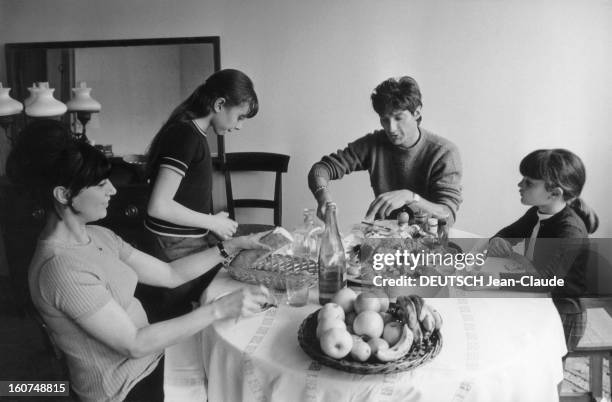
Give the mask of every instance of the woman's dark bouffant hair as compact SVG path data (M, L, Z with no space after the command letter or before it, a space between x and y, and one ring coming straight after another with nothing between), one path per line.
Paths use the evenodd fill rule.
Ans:
M576 155L570 151L565 149L540 149L532 152L522 159L520 166L520 173L525 176L535 179L544 181L546 189L550 191L557 187L562 189L564 198L584 222L588 232L592 233L596 231L599 224L599 220L597 214L579 197L586 180L586 172L585 167L581 159Z
M223 98L228 106L237 106L247 103L249 107L246 117L251 118L257 114L259 108L257 96L251 79L241 71L233 69L225 69L216 72L207 78L205 82L196 88L193 93L174 110L154 138L149 147L147 159L147 175L150 177L154 165L159 155L159 142L160 134L165 131L167 127L178 122L185 122L207 116L212 112L215 100Z
M36 120L27 125L20 133L15 144L8 157L6 168L7 174L11 181L16 184L23 185L30 195L34 197L47 210L53 210L53 189L58 186L63 186L69 190L71 199L83 189L97 184L110 176L111 164L101 152L88 144L74 140L69 129L57 120Z
M389 78L377 86L371 96L372 105L377 114L383 116L388 113L400 110L409 110L413 115L419 106L422 106L422 96L417 82L412 77L404 76L398 79L394 78ZM422 119L420 115L417 119L419 125Z

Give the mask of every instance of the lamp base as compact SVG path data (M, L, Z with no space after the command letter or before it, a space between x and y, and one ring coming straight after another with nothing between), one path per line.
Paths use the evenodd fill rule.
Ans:
M14 144L15 138L11 135L9 130L15 120L14 115L9 115L7 116L0 116L0 127L2 127L8 140L9 140L11 144Z
M82 128L82 132L80 133L75 132L73 135L76 140L81 141L86 143L90 143L90 140L87 138L86 133L86 124L90 121L92 112L84 111L77 111L76 114L78 120L81 124Z

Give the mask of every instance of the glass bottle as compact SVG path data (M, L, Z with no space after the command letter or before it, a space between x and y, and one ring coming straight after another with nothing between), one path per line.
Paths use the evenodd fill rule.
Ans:
M447 247L448 243L449 233L449 226L447 221L448 217L443 217L445 218L438 218L438 240L440 244L444 247Z
M322 235L320 245L318 262L319 266L319 303L323 305L331 301L334 294L339 290L347 286L346 275L346 258L338 227L336 212L336 204L332 202L327 202L326 206L325 223L325 229Z
M438 219L436 218L428 218L427 223L427 231L432 235L436 237L438 237Z
M419 225L425 232L427 229L427 221L429 216L428 216L427 212L426 212L422 210L416 210L414 214L414 224Z
M294 239L293 248L293 255L308 258L315 260L318 258L318 249L320 241L320 237L323 231L323 226L321 221L316 216L316 210L314 209L305 208L303 211L303 223L294 230L293 235Z

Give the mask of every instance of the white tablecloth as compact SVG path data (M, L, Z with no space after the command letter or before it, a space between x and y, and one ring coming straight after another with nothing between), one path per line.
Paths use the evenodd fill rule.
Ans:
M442 351L434 360L412 371L386 375L356 375L321 366L308 357L300 348L297 339L299 325L307 315L319 308L316 292L311 289L310 304L300 308L286 306L284 295L278 294L281 305L249 319L219 321L205 330L198 337L166 351L166 401L202 401L204 371L207 376L207 391L209 401L333 401L558 401L557 385L563 378L562 358L566 350L560 318L551 300L547 298L468 298L469 294L455 288L451 293L466 298L430 299L426 300L439 311L444 318ZM244 285L230 278L226 271L221 270L202 297L202 301L207 302L220 295Z

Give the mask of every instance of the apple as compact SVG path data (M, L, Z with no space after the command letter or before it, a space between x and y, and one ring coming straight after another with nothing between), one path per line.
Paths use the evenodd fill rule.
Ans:
M345 314L343 309L338 304L330 302L324 305L319 311L317 316L319 321L325 318L336 318L341 320L345 320Z
M368 345L369 345L371 350L371 354L374 355L379 350L384 350L389 348L389 345L384 339L380 338L373 338L368 341Z
M389 310L390 301L387 295L385 294L379 294L378 297L379 297L380 305L380 312L387 312L388 308Z
M353 339L346 329L336 328L332 328L323 333L320 339L320 346L323 352L328 356L337 359L341 359L349 354L353 346Z
M353 323L353 329L356 335L365 336L369 338L377 338L381 336L383 332L384 326L383 320L379 313L374 311L365 311L358 314Z
M394 318L390 313L386 312L382 312L380 313L379 313L383 320L383 323L386 324L394 320Z
M353 304L356 298L357 298L357 294L350 288L346 287L339 290L333 297L331 301L332 303L336 303L343 308L345 314L349 313L349 312L353 311Z
M354 343L359 341L362 340L363 342L363 338L360 337L360 336L353 334L350 336L354 339L353 340Z
M381 307L380 302L377 295L371 292L364 292L359 294L355 300L354 305L355 310L358 314L365 311L370 311L379 312Z
M371 349L370 345L358 336L353 335L353 345L349 355L355 360L358 361L363 362L369 359L371 355Z
M335 318L324 318L318 323L316 333L317 338L320 338L323 333L328 330L333 328L337 328L346 329L346 324L342 320Z
M390 322L385 325L383 331L382 338L392 347L401 337L403 329L403 325L398 322Z
M379 301L380 305L379 312L385 312L389 309L390 301L388 296L383 290L379 288L379 289L370 290L370 294L376 296L370 296L372 297L376 297Z

